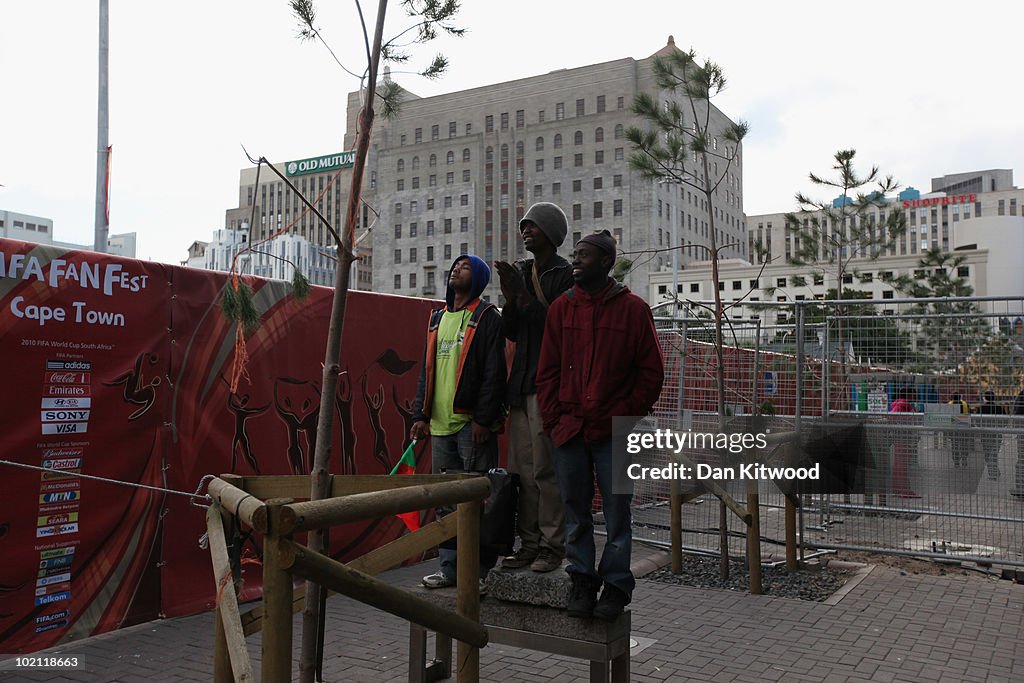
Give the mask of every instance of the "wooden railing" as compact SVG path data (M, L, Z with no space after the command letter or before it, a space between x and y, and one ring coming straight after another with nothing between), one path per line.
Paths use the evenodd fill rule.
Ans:
M303 475L246 477L223 475L210 483L208 492L213 501L207 513L209 544L217 589L213 679L215 683L255 681L244 637L262 631L261 681L273 683L291 681L293 614L304 609L305 587L292 588L296 576L458 640L457 682L476 683L479 679L479 649L488 642L487 629L479 623L479 528L482 502L490 493L488 478L465 475L334 476L331 482L331 497L316 501L294 502L309 495L309 478ZM344 565L295 541L297 533L417 510L456 505L457 511ZM456 611L446 610L377 579L373 576L456 535L462 540L458 545ZM224 523L233 518L263 536L263 598L261 604L244 614L240 614Z

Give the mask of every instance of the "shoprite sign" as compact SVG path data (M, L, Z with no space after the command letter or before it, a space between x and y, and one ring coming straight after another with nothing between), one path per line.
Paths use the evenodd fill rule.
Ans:
M354 162L355 152L351 151L295 161L291 161L286 164L286 175L290 177L305 174L335 170L352 166Z
M902 203L903 208L913 208L956 204L973 203L977 201L977 194L968 194L966 195L957 195L908 200L903 200Z

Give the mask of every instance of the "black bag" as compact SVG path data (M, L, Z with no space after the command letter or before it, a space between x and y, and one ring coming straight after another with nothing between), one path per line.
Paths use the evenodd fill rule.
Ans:
M518 494L518 475L512 474L503 469L497 468L489 471L487 475L491 484L491 493L484 503L481 525L481 545L501 555L511 554L515 541Z

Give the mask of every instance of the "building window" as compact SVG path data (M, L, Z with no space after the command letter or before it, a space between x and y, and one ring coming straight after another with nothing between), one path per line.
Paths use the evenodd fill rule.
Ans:
M624 96L618 96L617 98L617 102L616 106L618 110L620 110L624 109Z
M493 115L487 115L485 118L485 132L489 133L494 131L494 126Z
M460 205L463 206L468 206L469 202L469 195L467 194L461 194L460 197Z
M965 278L969 277L969 266L957 266L957 277L961 278Z
M613 177L613 187L622 187L622 174L614 174Z
M538 113L538 122L540 123L544 123L546 115L545 114L545 110L539 110Z
M777 278L777 287L786 287L786 283L787 281L785 277L781 278Z
M561 134L555 134L553 141L553 145L554 149L560 149L562 146L562 138Z
M541 158L536 160L535 165L535 169L538 173L544 170L544 160L545 159Z
M507 112L500 113L500 126L501 130L508 130L509 124L509 116Z
M598 189L602 189L603 183L603 178L599 176L593 179L593 189L597 190Z
M396 187L397 191L403 191L405 188L405 184L404 179L399 178L396 183ZM273 208L271 205L271 210L273 210Z
M394 204L394 213L399 216L402 212L402 204L403 203L399 202Z
M894 294L893 290L886 290L882 292L882 298L885 299L892 299L894 298Z
M535 143L535 151L544 151L544 137L537 137Z
M402 264L402 253L400 249L395 249L393 257L395 264Z
M738 280L734 280L736 281L732 281L732 289L735 290L741 290L742 288L742 281Z
M583 116L585 112L585 99L576 99L576 116Z
M555 195L560 195L560 189L561 185L560 182L556 182L552 183L552 194Z
M564 119L564 103L556 103L555 108L555 120L559 121Z
M759 281L759 279L753 279L748 282L750 288L755 290L760 288Z
M574 145L583 145L583 135L582 131L576 131L574 135Z
M851 274L844 274L842 278L842 282L845 284L852 284L853 282L853 275Z
M444 218L444 234L450 234L452 231L452 220L449 218Z
M400 135L400 146L404 146L406 144L406 140L407 136L405 134L401 134L403 135Z
M593 203L593 218L603 218L603 204L600 200Z
M443 250L444 258L446 262L452 259L452 248L451 244L445 244ZM464 249L462 253L466 253Z
M394 282L393 286L395 290L401 289L401 274L397 274L395 275L394 276Z
M689 291L691 292L689 293L699 293L699 283L691 283L689 287L690 287Z
M394 237L397 239L402 237L402 224L398 223L400 224L395 224L394 229Z
M431 154L429 158L429 162L428 163L431 168L436 167L437 163L437 158L436 154Z
M412 189L419 189L420 185L420 178L417 176L412 178Z
M409 227L409 236L414 238L417 237L418 229L418 223L412 222Z
M573 181L573 192L580 192L582 188L582 181L578 179L577 179Z
M582 233L578 231L574 231L573 234L573 245L577 244L580 240L582 236Z
M409 249L409 263L417 263L417 248L414 247Z
M449 196L445 196L443 200L443 204L444 208L451 208L452 206L452 198L449 194Z
M618 140L624 138L624 128L622 124L617 124L614 129L614 139Z
M433 236L435 232L435 222L432 220L428 220L426 224L426 236Z
M823 275L817 274L813 276L813 284L821 287L824 283L824 279Z
M572 219L577 221L582 219L582 205L577 203L572 205Z
M437 183L437 178L436 174L432 174L428 176L428 186L431 187L435 187Z
M414 213L412 214L418 213L418 201L416 200L411 200L410 203L410 213Z
M543 186L539 184L533 186L533 194L534 198L538 198L542 197L543 193Z
M468 147L463 149L462 155L462 159L463 163L468 163L471 159L471 152Z
M422 142L422 128L416 128L414 132L414 142L418 144Z
M598 95L596 105L597 113L604 113L606 109L606 101L604 95Z
M614 149L614 161L624 161L624 148L619 147Z
M414 289L417 285L417 274L412 272L409 276L409 287Z
M457 122L451 121L448 125L448 132L449 138L454 138L457 134Z
M623 208L623 203L622 199L615 199L613 202L613 216L622 216Z
M595 164L603 164L604 160L604 154L603 150L596 150L595 153Z
M470 182L471 178L471 173L470 169L464 169L462 173L462 181L465 182Z
M404 172L405 168L405 162L403 158L399 158L397 162L397 170L399 173Z
M460 232L468 232L468 217L460 217Z
M446 155L446 164L453 164L455 160L455 156L453 151L448 151Z
M450 185L454 184L454 172L447 172L446 175L446 185Z
M525 124L525 110L516 110L516 128L523 128Z
M583 167L583 153L579 153L574 155L574 167Z
M562 168L562 157L560 156L556 156L553 160L553 168L557 170Z
M604 132L602 127L595 128L595 142L604 142Z

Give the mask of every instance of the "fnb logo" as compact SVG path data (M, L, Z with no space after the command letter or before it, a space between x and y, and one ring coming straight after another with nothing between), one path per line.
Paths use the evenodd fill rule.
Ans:
M39 498L39 502L43 504L50 503L70 502L80 500L80 491L65 491L61 492L47 493L41 495Z

